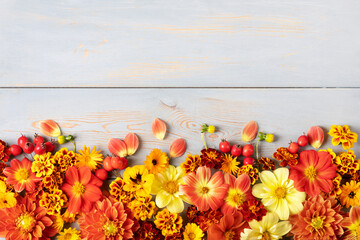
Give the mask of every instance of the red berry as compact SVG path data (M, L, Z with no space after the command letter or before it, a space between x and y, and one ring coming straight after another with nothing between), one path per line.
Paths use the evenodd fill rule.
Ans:
M22 148L23 150L26 154L30 154L34 151L34 147L33 143L29 142L26 142Z
M114 169L119 169L121 164L121 162L120 157L112 157L111 160L111 164Z
M112 158L108 156L109 157L106 157L103 161L103 167L107 172L108 170L108 172L113 170L112 163L111 165L111 160Z
M231 155L235 156L233 157L237 157L241 156L242 150L241 145L233 145L231 149Z
M11 145L10 148L11 154L15 156L20 155L22 152L22 150L20 146L16 145Z
M55 148L55 141L52 140L51 142L46 142L45 144L46 148L46 152L53 152Z
M220 151L224 153L226 153L230 151L231 147L230 143L224 139L220 142L219 147Z
M34 144L36 145L40 143L44 143L44 138L36 133L35 132L34 139Z
M299 147L298 143L294 142L291 142L288 148L288 151L293 154L297 153L299 149Z
M99 178L99 179L103 181L107 179L108 175L108 172L104 169L99 169L95 171L95 176Z
M43 143L40 143L36 144L36 145L34 149L35 154L40 155L44 154L45 152L46 154L46 145Z
M18 138L18 144L22 149L27 142L28 142L28 138L22 135L22 136Z
M246 144L243 148L242 151L242 155L246 157L251 157L249 156L253 155L254 151L254 147L250 144Z
M119 168L121 170L125 169L126 168L128 164L128 160L125 158L124 157L120 158L121 160L121 164Z
M302 147L304 147L308 145L308 139L306 135L303 135L299 137L297 141L298 145Z
M252 165L254 161L254 158L250 157L246 157L245 159L244 157L243 164L244 165Z

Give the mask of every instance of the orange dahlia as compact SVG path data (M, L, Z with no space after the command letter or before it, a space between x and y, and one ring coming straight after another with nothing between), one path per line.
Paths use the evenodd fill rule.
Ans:
M208 240L236 240L240 239L240 235L242 231L243 233L244 228L248 227L248 225L244 220L243 222L243 217L241 213L237 212L235 214L231 214L225 215L221 218L220 222L211 226L208 231Z
M308 195L312 197L318 195L322 191L326 193L331 192L333 186L332 179L336 177L336 166L332 163L332 159L330 154L324 151L318 152L311 150L301 151L299 162L296 166L291 166L289 178L294 181L295 188L299 191L305 191Z
M22 198L20 197L16 206L12 208L6 208L0 210L0 232L7 232L6 239L12 240L23 239L43 240L47 240L54 236L58 231L52 226L56 216L51 216L46 214L46 208L40 207L34 202L27 198Z
M289 220L293 227L292 228L291 233L294 234L294 239L298 240L309 239L322 240L339 239L344 234L344 230L342 226L344 218L342 214L340 213L341 207L334 198L325 199L319 195L308 199L304 204L304 208L299 214L290 216Z
M226 196L229 185L224 182L224 178L223 174L219 171L212 176L211 175L211 169L207 167L199 167L196 172L197 173L192 172L184 177L183 178L185 185L179 185L180 192L184 193L197 208L202 211L205 211L209 209L216 210L223 205L225 196Z
M76 213L80 211L88 212L92 209L94 202L98 201L101 197L102 193L100 189L102 182L92 174L90 169L87 165L78 169L74 166L67 169L65 176L67 181L62 185L61 189L65 192L69 199L69 203L68 210L71 213Z
M100 201L95 204L93 209L89 212L81 215L78 221L82 235L83 239L94 240L110 240L129 239L133 238L134 232L139 228L139 224L134 217L134 216L130 209L122 204L121 202L114 202L108 199L103 199L105 200Z
M7 178L6 183L14 185L15 192L20 192L24 190L24 189L28 192L34 192L36 189L36 183L41 181L41 178L37 177L36 177L35 173L31 171L32 162L26 158L24 158L21 162L17 159L13 159L10 163L10 167L6 167L3 172Z

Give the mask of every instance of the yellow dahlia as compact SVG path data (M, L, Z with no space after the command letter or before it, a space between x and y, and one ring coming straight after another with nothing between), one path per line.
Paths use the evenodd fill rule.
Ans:
M144 163L145 166L151 174L157 174L163 172L168 167L169 163L169 159L167 155L159 149L154 148L151 152L146 158L146 160Z
M57 238L57 240L80 240L81 238L81 232L75 228L66 228L68 229L64 229L64 231L59 233L60 234Z
M103 160L103 156L100 152L102 151L96 151L96 145L90 152L90 148L86 146L84 146L82 151L81 149L76 155L76 160L77 162L76 166L79 168L84 166L88 166L92 171L98 169L100 166Z
M123 174L123 180L125 183L123 187L124 190L127 191L134 192L137 196L144 197L145 197L150 194L152 184L153 184L154 179L154 175L149 173L145 166L141 165L137 165L135 166L126 168L126 169Z
M202 240L204 235L204 234L200 227L194 223L188 223L185 227L184 233L183 234L184 240Z
M346 183L341 186L341 193L339 196L340 203L347 208L348 208L351 206L360 206L360 183L352 180L351 181Z

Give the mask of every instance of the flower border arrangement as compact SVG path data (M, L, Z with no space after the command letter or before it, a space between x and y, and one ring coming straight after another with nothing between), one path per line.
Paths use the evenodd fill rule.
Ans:
M63 135L57 123L52 120L40 121L40 130L43 136L36 134L33 139L20 135L17 144L11 145L0 139L0 235L10 240L21 239L42 240L56 237L60 240L76 240L80 239L101 240L135 239L140 240L152 239L221 240L240 239L244 240L261 239L265 240L286 238L301 239L360 239L360 162L352 149L358 137L348 126L332 125L328 133L334 146L341 144L344 151L336 153L331 149L319 149L324 142L324 131L320 126L314 126L287 147L279 147L270 158L259 156L259 142L274 142L274 135L258 131L258 124L252 120L244 126L242 133L243 146L222 140L217 149L207 147L206 140L207 134L213 134L216 130L215 126L203 124L200 132L204 147L199 153L187 154L180 166L169 165L171 159L182 157L186 150L186 140L179 138L172 143L167 153L157 148L152 149L142 165L131 165L129 157L137 152L140 140L135 133L129 133L122 139L113 138L108 141L108 151L112 154L106 156L94 147L84 146L82 150L76 151L75 136ZM156 117L152 124L153 135L161 141L166 137L167 124ZM61 146L68 142L73 143L71 148ZM78 228L70 227L76 220ZM117 178L109 178L109 171ZM57 139L47 141L46 136ZM303 149L309 145L314 149Z

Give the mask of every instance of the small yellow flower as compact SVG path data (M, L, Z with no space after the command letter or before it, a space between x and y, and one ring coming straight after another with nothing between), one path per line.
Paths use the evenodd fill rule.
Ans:
M199 226L194 223L188 223L185 227L185 229L183 235L184 236L184 240L202 240L202 239L204 235L203 231L201 230Z
M241 163L237 162L237 157L233 157L232 155L228 154L224 154L223 162L222 162L220 170L221 170L225 173L227 173L232 174L230 173L236 174L236 173L239 169L238 165Z
M341 186L341 193L339 196L340 203L347 208L348 208L351 206L360 206L360 183L352 180Z
M209 125L208 128L207 132L210 133L214 133L215 131L215 126L211 125Z
M74 228L66 228L68 229L64 229L64 231L59 233L60 234L57 238L57 240L80 240L81 238L81 232L78 230Z
M272 134L266 134L265 139L266 142L270 143L274 141L274 135Z
M175 213L171 213L166 209L164 209L157 214L154 222L157 228L161 230L163 236L170 236L180 232L183 223L183 219L182 218L179 214Z
M55 161L54 160L51 156L51 153L49 152L41 155L35 155L34 158L34 162L32 163L31 170L36 173L37 178L38 177L42 177L51 175L53 172L55 167L54 165Z
M342 147L346 150L352 148L355 142L356 144L358 136L355 132L351 132L348 125L340 126L342 125L332 125L330 131L329 130L329 135L333 137L332 140L332 144L335 146L340 144L341 143L342 143Z
M165 152L161 152L161 150L154 148L151 152L146 158L146 160L144 163L145 167L149 170L149 172L153 174L157 174L163 172L168 167L169 163L169 159Z
M100 152L102 151L96 151L96 145L90 152L90 148L84 145L83 150L78 151L81 152L76 154L76 158L77 164L75 165L79 168L84 166L88 166L92 171L98 169L101 164L103 160L103 156Z
M154 175L149 173L145 166L141 165L135 165L137 166L126 168L126 169L123 174L123 180L125 183L123 187L124 190L134 192L135 195L141 197L145 197L150 194L152 184L154 180Z
M146 221L146 220L151 218L153 216L157 209L154 201L151 201L151 197L150 195L146 197L140 197L135 199L128 204L128 206L132 211L134 213L134 217L138 220Z

